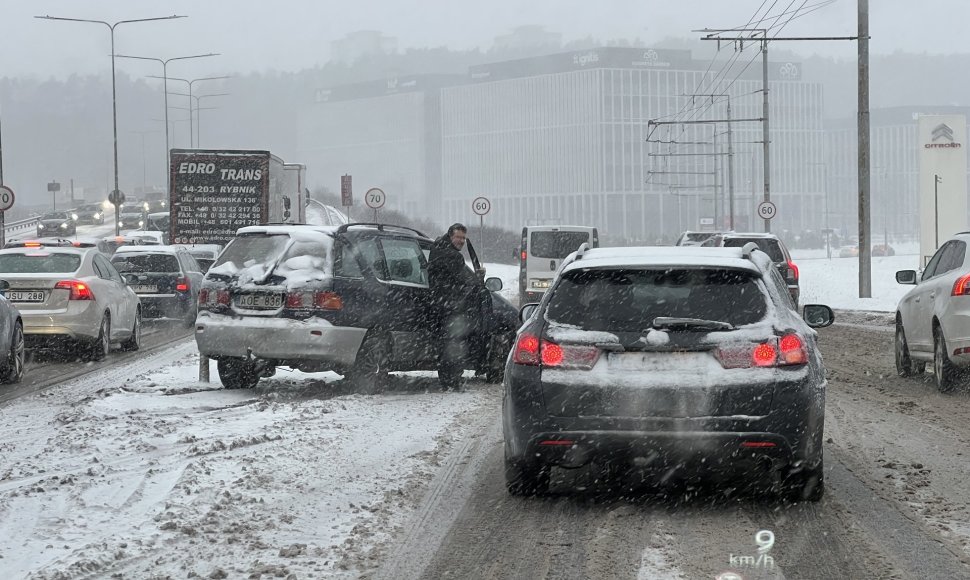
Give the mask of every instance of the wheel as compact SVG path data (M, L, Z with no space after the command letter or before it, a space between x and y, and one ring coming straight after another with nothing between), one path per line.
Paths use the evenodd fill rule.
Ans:
M505 461L505 480L508 493L514 496L534 496L548 493L550 481L550 469L535 462L509 458L506 454Z
M3 372L1 382L5 384L12 384L19 383L22 379L25 373L25 344L22 324L17 322L13 333L10 352L8 356L8 360Z
M260 378L250 362L242 358L220 358L217 363L217 369L224 388L229 389L238 389L251 388L255 387Z
M945 339L941 328L937 327L934 331L934 372L936 385L939 391L944 393L953 390L957 381L957 371L949 359Z
M93 362L104 360L110 352L110 318L106 312L102 319L97 339L88 347L88 353L87 360Z
M824 478L823 461L821 457L814 467L797 468L788 473L783 484L783 492L786 499L796 502L801 501L816 502L820 500L824 494Z
M369 333L362 343L354 363L345 376L354 386L357 391L366 394L373 394L383 391L388 381L388 362L390 350L387 339L382 333Z
M925 370L925 362L919 361L913 361L909 353L904 331L901 321L897 320L895 336L895 361L897 374L901 377L910 377L922 374Z
M133 325L132 333L131 337L122 343L121 350L130 352L139 350L140 346L142 326L141 321L141 312L140 309L136 311L135 319Z

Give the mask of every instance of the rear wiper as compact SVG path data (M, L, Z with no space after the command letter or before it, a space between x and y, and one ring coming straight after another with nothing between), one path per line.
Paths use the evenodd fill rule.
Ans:
M732 324L721 321L690 318L662 317L656 317L652 323L652 328L659 329L667 329L680 328L688 330L708 330L712 331L727 330L734 330L735 328Z

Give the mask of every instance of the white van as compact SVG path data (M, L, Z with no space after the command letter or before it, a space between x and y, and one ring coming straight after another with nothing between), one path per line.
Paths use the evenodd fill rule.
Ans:
M519 256L520 267L519 280L520 305L540 301L544 293L550 286L557 270L563 259L576 250L582 243L588 243L592 249L599 246L598 231L595 227L558 225L560 226L527 226L523 228Z

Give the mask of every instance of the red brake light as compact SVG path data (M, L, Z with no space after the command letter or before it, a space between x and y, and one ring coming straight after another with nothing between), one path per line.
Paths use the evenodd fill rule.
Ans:
M341 296L336 293L327 291L329 292L318 292L315 294L314 303L317 308L325 310L341 310L343 307Z
M521 253L521 261L524 262L527 260L527 253L524 249Z
M188 292L189 288L188 279L184 277L178 277L176 280L176 291L181 292Z
M761 367L774 366L777 359L777 352L774 346L769 343L762 343L755 347L752 353L752 360L755 366Z
M514 349L513 361L515 364L532 365L538 365L539 359L540 340L536 336L529 334L523 334L518 339Z
M806 364L808 361L807 351L801 338L795 334L789 334L782 337L779 342L780 354L779 364L794 365Z
M789 269L793 274L793 279L797 282L799 278L799 270L795 263L791 261L788 261L788 265Z
M198 296L198 304L203 307L207 305L209 297L209 289L201 289Z
M227 306L230 304L230 294L228 290L221 289L217 291L216 297L216 301L218 305Z
M24 242L24 247L31 248L41 247L42 245L41 243L37 242L26 242L25 244Z
M541 348L541 360L543 365L548 366L559 366L563 363L564 357L564 353L562 347L554 343L546 341L542 341Z
M970 295L970 272L957 279L953 286L951 294L953 296L957 296Z
M67 280L58 282L55 286L55 289L66 289L70 291L69 300L94 300L93 293L88 285L78 280Z

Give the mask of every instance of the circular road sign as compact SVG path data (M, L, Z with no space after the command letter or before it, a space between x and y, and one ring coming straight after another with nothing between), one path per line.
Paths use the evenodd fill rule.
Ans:
M489 200L484 197L478 197L473 200L473 210L478 216L483 216L489 213L491 205Z
M15 197L13 190L8 187L0 185L0 211L5 211L10 209L14 205Z
M776 205L772 202L768 201L764 201L759 204L757 208L757 212L759 217L766 220L770 220L777 215L777 209Z
M125 201L125 194L119 190L113 190L108 197L109 203L117 206L123 204Z
M365 201L367 206L373 209L380 209L386 204L386 195L380 188L370 188L365 194Z

